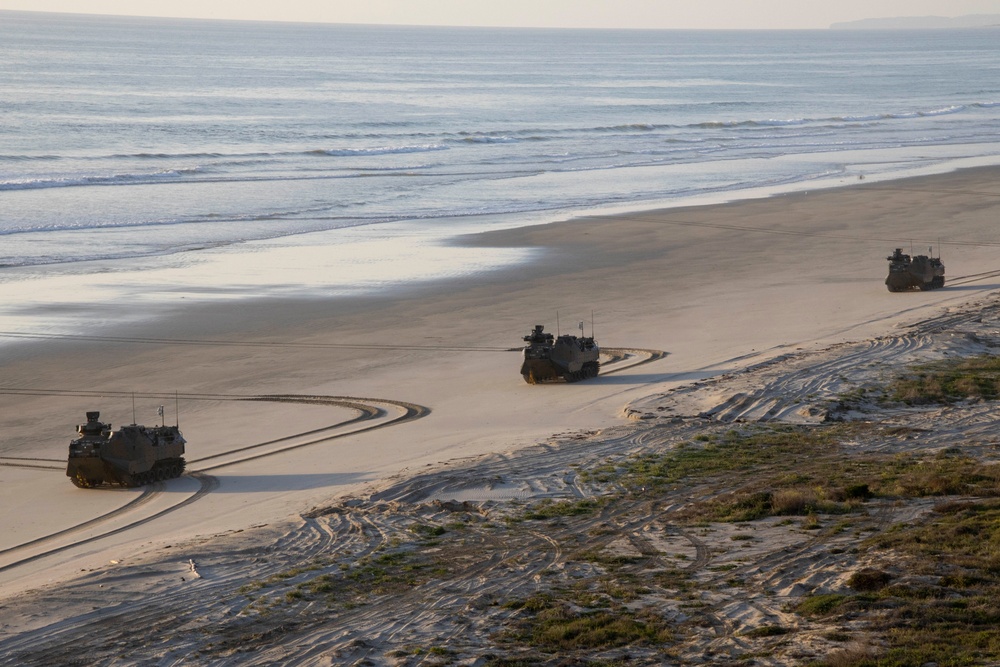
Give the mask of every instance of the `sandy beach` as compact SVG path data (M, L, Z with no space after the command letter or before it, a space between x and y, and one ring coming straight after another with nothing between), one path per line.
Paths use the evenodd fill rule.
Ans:
M328 626L316 617L316 604L258 615L242 588L283 568L332 566L378 553L363 537L380 534L383 546L393 544L427 503L458 503L468 513L486 516L542 499L586 497L594 491L570 480L575 468L649 446L664 447L735 422L816 423L823 413L806 409L851 388L847 378L939 354L950 330L924 331L928 341L891 356L868 342L912 335L922 323L957 314L956 330L975 326L981 339L996 333L986 311L1000 285L998 214L1000 210L1000 167L711 205L595 218L461 237L455 243L483 248L532 248L538 257L527 265L365 297L256 300L168 309L152 321L124 323L107 336L17 340L0 350L0 458L4 508L0 543L0 662L64 665L71 655L90 664L449 664L412 651L413 645L457 647L450 664L480 664L502 652L488 637L511 618L494 612L505 604L503 589L490 585L498 571L473 571L453 586L444 575L407 586L453 602L424 615L411 606L372 605L364 618L330 614ZM156 406L164 405L167 424L177 418L188 442L189 475L143 489L77 490L64 475L66 446L89 409L115 424L156 422ZM615 355L593 381L530 386L519 376L521 338L537 323L555 331L557 316L562 333L574 333L579 322ZM931 245L948 269L945 289L890 294L883 283L893 247L924 254ZM476 546L481 560L510 558L519 596L562 561L555 536L548 551L497 536ZM693 561L731 545L732 525L718 525L711 549L677 536L642 547L667 556L690 548ZM796 646L764 664L789 664L826 651L813 634L784 639ZM788 533L748 549L774 567L776 545L802 545L801 535ZM676 661L708 661L712 651L744 650L704 639ZM158 638L143 644L120 625L134 613ZM662 527L693 487L654 511ZM769 623L759 601L745 602L742 619ZM788 574L781 595L803 595L812 590ZM819 561L802 551L794 565L802 576ZM980 414L980 436L996 417L987 405ZM940 422L933 447L954 432ZM365 507L365 518L350 517L351 502ZM371 411L366 421L354 421L360 405ZM906 521L909 508L882 521ZM735 410L733 396L751 397ZM430 513L421 522L448 521Z

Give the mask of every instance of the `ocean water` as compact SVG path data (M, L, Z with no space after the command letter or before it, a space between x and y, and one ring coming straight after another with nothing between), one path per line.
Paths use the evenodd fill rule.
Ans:
M434 265L456 274L526 259L522 252L443 256L435 241L457 232L569 217L611 207L643 209L772 189L797 189L1000 162L1000 39L996 30L928 31L609 31L349 26L98 17L0 11L0 286L19 285L21 308L44 297L23 295L25 282L72 276L78 286L101 272L189 266L199 257L259 254L264 241L284 247L384 242L382 253L372 249L347 272L325 267L330 282L350 286L362 261L369 286L436 276L405 238L422 237ZM249 280L238 265L215 274L220 294ZM283 287L315 280L292 272L280 278ZM169 291L171 278L163 278L147 292ZM267 280L259 280L254 293L267 293ZM407 272L397 260L405 249Z

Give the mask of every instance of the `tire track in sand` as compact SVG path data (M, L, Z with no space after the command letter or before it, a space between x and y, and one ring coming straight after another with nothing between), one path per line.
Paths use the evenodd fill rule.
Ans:
M328 426L244 447L236 448L223 453L192 460L191 464L253 451L254 453L190 470L186 476L200 481L200 488L190 496L149 516L140 518L119 527L89 537L53 547L37 553L19 558L0 566L2 572L106 538L146 524L198 501L219 486L219 480L205 472L277 454L421 418L430 413L430 409L417 404L389 399L373 399L337 396L299 395L272 395L252 396L196 394L182 396L187 399L194 395L203 400L225 400L287 402L336 406L353 410L359 413L356 417ZM165 486L162 481L143 490L141 495L122 506L86 521L2 550L0 556L24 553L38 547L108 523L134 512L163 495ZM386 417L386 405L400 412L396 416L361 428L339 433L329 433L359 423ZM44 469L63 471L64 467L45 466ZM57 395L77 395L66 390ZM51 395L55 392L44 391L42 395Z

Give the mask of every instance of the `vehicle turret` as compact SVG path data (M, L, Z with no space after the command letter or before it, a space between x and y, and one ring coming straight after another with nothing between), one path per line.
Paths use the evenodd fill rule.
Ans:
M903 253L901 248L896 248L893 253L886 258L889 263L889 272L885 282L887 289L891 292L898 292L915 289L925 291L943 287L945 283L945 268L940 257L934 257L929 254L913 256Z
M149 427L133 424L114 430L110 424L101 423L99 411L86 412L87 422L77 426L78 437L70 442L66 474L77 487L90 488L107 484L133 487L180 476L185 469L185 441L177 426L161 426Z
M593 337L566 335L555 336L544 331L544 325L535 325L531 333L523 337L525 344L521 373L525 381L530 384L560 380L573 382L597 376L599 372L599 347Z

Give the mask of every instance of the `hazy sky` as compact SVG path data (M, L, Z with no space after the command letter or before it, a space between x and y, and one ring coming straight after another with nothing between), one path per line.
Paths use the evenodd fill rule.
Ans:
M968 14L1000 14L1000 0L543 0L0 0L0 9L131 15L343 23L385 23L427 25L452 25L698 29L826 28L833 22L897 16L958 16Z

